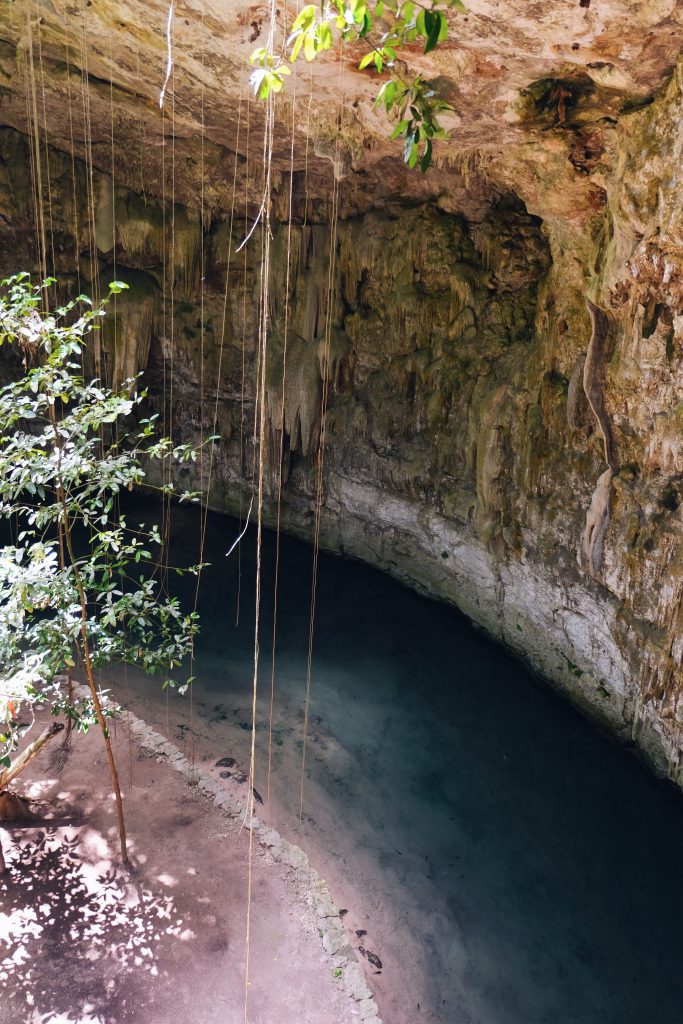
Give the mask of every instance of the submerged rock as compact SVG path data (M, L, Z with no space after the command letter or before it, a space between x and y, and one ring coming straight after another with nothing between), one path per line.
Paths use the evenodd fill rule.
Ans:
M359 945L359 953L374 967L378 970L381 970L383 966L382 962L377 954L371 951L367 950L363 947Z

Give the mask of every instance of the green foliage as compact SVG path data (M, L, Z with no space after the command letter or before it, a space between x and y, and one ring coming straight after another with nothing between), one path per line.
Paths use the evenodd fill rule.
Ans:
M281 92L284 86L285 77L291 74L290 68L271 54L264 48L258 48L250 55L250 63L260 65L252 73L250 80L258 97L265 100L271 92Z
M308 63L332 48L336 35L343 41L365 40L371 48L359 61L359 70L372 68L380 75L388 75L377 96L374 106L398 113L399 119L391 138L404 137L403 153L405 162L413 169L418 163L424 173L432 160L433 141L448 138L438 119L438 114L451 109L419 75L408 82L396 71L399 49L418 43L426 55L448 38L447 10L466 11L462 0L429 0L429 6L410 0L324 0L318 5L309 4L300 11L293 24L282 53L278 54L265 47L256 48L251 55L250 62L255 68L250 79L257 96L265 100L274 92L281 92L290 70L285 62L286 55L293 64L302 53Z
M25 375L0 389L0 517L10 521L14 543L0 549L0 764L7 767L20 738L31 725L35 706L48 704L55 715L64 715L84 731L96 720L92 701L74 701L68 683L72 669L87 662L93 670L124 661L167 676L188 654L198 627L196 614L183 614L176 599L161 595L153 552L161 552L162 540L158 528L131 530L119 510L119 494L142 483L149 460L187 460L196 457L196 451L156 436L154 419L140 420L130 433L124 426L144 397L132 379L116 394L97 380L84 381L80 362L86 337L99 326L106 301L96 310L84 295L51 313L45 309L51 279L38 289L22 274L2 282L0 297L0 343L11 343L23 356ZM115 281L110 287L110 296L127 287Z

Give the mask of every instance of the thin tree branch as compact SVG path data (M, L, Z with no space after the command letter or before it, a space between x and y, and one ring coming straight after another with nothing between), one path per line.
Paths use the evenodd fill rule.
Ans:
M0 773L0 791L4 791L25 769L35 758L52 738L64 729L63 723L54 722L41 733L13 762L11 767Z

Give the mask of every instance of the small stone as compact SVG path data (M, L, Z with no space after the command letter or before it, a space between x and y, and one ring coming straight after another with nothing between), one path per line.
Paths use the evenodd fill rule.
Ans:
M359 953L373 966L379 970L382 970L382 962L378 955L371 951L367 950L361 946L359 946Z
M339 917L338 911L330 895L328 890L316 897L317 911L319 917L324 918Z
M308 858L298 847L283 841L276 854L274 854L279 861L296 869L303 868L308 866Z
M333 923L333 919L325 919L322 925L323 933L323 938L322 943L325 950L331 954L337 953L345 944L345 936L341 927L337 924Z
M239 809L239 805L227 793L219 793L214 799L215 805L228 809L233 813L238 813Z
M277 847L281 842L281 837L275 830L267 828L260 832L259 839L266 847Z
M358 1001L370 998L372 995L368 987L359 964L356 960L355 962L350 962L344 973L346 985L346 989L350 996Z

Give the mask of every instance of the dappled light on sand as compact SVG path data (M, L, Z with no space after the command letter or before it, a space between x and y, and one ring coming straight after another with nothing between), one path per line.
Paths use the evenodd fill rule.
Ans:
M169 984L168 972L156 965L170 947L193 937L163 883L155 891L112 862L107 842L101 834L89 827L79 829L49 826L14 833L8 873L0 884L3 912L0 918L0 940L3 950L0 972L3 1011L13 1010L17 1021L22 1020L25 1006L32 1006L36 1020L80 1022L124 1020L132 1005L140 1009L155 993L157 987ZM156 979L145 995L131 979L131 968L144 966L147 977Z
M234 1024L243 1024L244 942L248 840L239 820L229 818L162 759L143 753L119 725L112 738L121 766L132 870L123 869L119 863L116 812L98 731L77 737L60 776L45 776L46 752L31 767L25 790L37 819L19 825L3 823L0 829L9 871L0 880L0 1024ZM271 862L261 849L255 857L252 916L251 1023L348 1024L348 999L322 952L317 918L293 869Z

